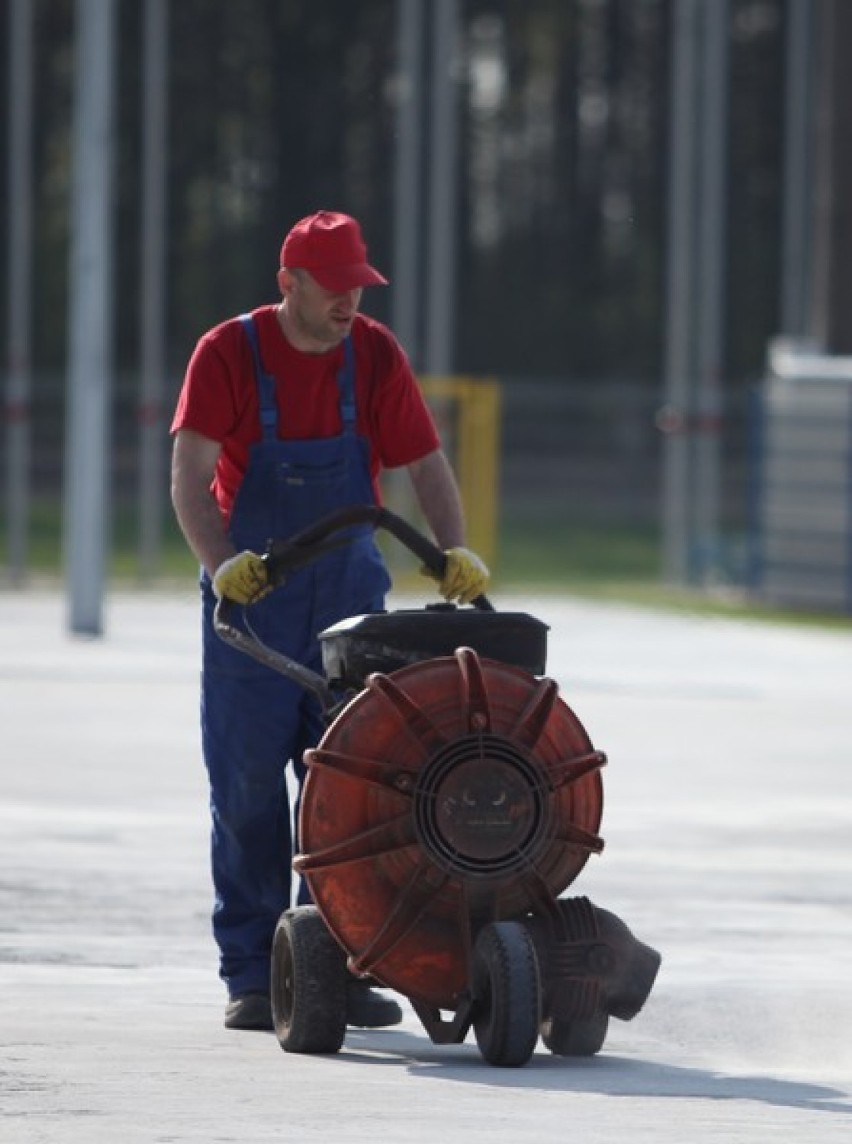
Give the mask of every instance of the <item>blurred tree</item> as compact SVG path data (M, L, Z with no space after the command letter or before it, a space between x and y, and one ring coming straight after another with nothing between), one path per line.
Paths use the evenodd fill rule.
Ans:
M278 252L285 231L294 220L320 207L346 210L361 217L378 261L388 260L386 219L390 209L390 118L383 106L383 90L393 44L393 0L358 4L268 0L250 5L184 0L173 6L173 103L171 191L171 251L175 359L182 359L201 330L241 309L274 298Z
M819 90L817 103L818 135L815 184L815 285L811 319L813 332L831 353L852 355L852 259L846 254L852 244L852 212L849 205L852 197L852 149L849 144L852 121L852 77L846 67L845 50L852 34L852 5L834 0L823 0L818 26Z
M584 0L530 4L481 0L469 6L467 141L463 184L467 209L466 256L463 267L466 306L459 350L465 368L523 373L591 375L605 373L656 376L659 364L661 315L662 221L665 186L667 4Z
M728 373L734 382L762 377L765 366L767 340L779 330L780 315L781 237L782 220L784 11L782 4L755 0L737 0L731 6L727 270L726 313Z
M456 365L458 372L630 378L656 385L660 372L668 128L668 49L670 0L461 0L460 135ZM199 332L218 320L273 296L279 242L291 221L320 206L345 209L361 217L377 264L391 270L393 222L396 0L252 0L171 0L170 15L168 318L170 367L179 374ZM731 0L732 53L728 371L735 379L757 373L777 320L784 0ZM61 370L64 359L68 264L68 208L74 17L74 0L36 0L35 266L36 369ZM118 362L128 373L137 367L141 6L137 0L120 0L116 202ZM381 318L389 317L389 291L374 291L366 303ZM7 20L0 21L0 50L7 51ZM0 149L8 153L4 123Z

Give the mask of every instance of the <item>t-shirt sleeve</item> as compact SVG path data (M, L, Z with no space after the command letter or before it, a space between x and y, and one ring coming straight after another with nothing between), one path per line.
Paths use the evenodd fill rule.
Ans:
M228 326L221 326L205 334L198 342L188 363L171 426L172 434L182 429L189 429L213 440L221 442L230 436L244 412L239 406L238 397L237 372L243 347L237 344L233 329Z
M435 424L403 348L388 330L380 329L374 333L378 343L376 347L377 377L372 396L372 414L373 444L382 467L394 468L411 464L437 449L440 443Z

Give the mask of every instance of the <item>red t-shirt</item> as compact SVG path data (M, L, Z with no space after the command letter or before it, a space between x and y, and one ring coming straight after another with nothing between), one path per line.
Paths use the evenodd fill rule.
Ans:
M186 428L222 444L212 489L227 520L248 461L249 446L261 439L259 407L252 354L247 337L238 317L214 327L199 340L188 365L171 428L172 434ZM440 446L435 426L402 348L386 326L360 313L355 319L351 335L355 358L355 391L358 433L370 443L370 470L378 501L378 475L382 468L404 466L420 459ZM279 414L278 433L283 439L312 439L336 436L341 432L337 375L343 363L343 345L325 354L308 354L295 349L281 332L273 304L253 310L264 371L274 376Z

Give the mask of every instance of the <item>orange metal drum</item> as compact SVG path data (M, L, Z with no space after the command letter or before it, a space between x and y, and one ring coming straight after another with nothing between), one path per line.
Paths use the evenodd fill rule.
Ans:
M305 755L310 770L304 787L300 825L302 851L294 865L305 877L328 927L349 954L352 968L428 1006L454 1010L468 984L470 950L477 931L487 922L552 909L555 898L576 878L591 852L601 851L602 786L599 771L606 758L593 748L579 720L558 695L557 684L461 648L451 657L433 659L368 679L366 687L333 721L318 747Z

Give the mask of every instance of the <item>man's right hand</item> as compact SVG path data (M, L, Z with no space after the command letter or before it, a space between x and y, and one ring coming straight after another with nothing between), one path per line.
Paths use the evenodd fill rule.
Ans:
M214 593L220 600L223 596L236 603L245 605L254 603L273 590L268 580L266 564L261 556L249 550L245 550L221 563L214 576L212 583Z

